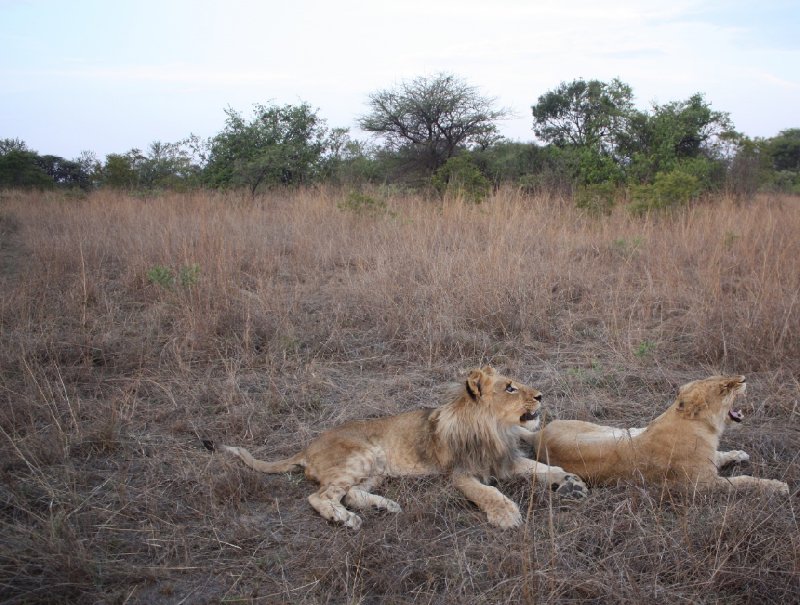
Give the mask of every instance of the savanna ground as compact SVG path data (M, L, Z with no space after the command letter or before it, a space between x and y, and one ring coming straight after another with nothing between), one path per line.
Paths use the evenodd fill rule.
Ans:
M800 479L800 199L765 196L741 205L722 199L698 204L670 216L634 218L621 209L606 217L584 217L566 201L502 191L480 206L391 196L385 207L344 204L341 192L320 190L259 196L203 193L138 198L99 191L84 199L37 193L2 192L0 208L0 600L10 603L578 603L788 603L800 600L800 534L796 512ZM544 392L549 417L578 418L623 426L642 425L660 413L683 382L721 371L748 375L745 422L725 433L722 448L748 450L752 462L732 471L788 481L790 498L752 493L682 495L631 484L594 490L585 503L562 503L545 488L523 480L499 485L522 507L527 519L520 530L499 531L442 478L391 480L379 491L403 505L401 514L366 513L357 533L325 522L305 501L314 487L300 475L260 476L229 457L206 450L201 440L242 445L268 460L293 453L322 430L348 419L389 414L439 402L447 384L486 361Z

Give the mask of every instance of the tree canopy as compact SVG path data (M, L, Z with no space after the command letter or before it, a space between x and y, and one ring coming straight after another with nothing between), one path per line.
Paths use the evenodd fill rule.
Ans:
M617 79L607 83L597 80L586 80L578 79L568 83L564 81L555 89L540 96L537 103L532 108L534 123L533 129L536 136L547 142L560 146L572 145L590 148L608 154L613 153L619 134L624 131L632 109L632 101L633 95L631 87Z
M306 102L295 105L255 105L252 118L248 120L231 108L226 109L227 118L224 130L211 139L208 160L204 173L204 181L211 186L246 185L254 193L260 185L301 184L311 181L320 169L324 153L328 147L326 122Z
M507 116L507 110L495 108L496 99L481 95L477 89L454 75L442 73L429 77L421 77L402 82L393 88L373 92L369 97L370 112L359 120L360 127L364 130L383 137L388 147L396 152L405 152L412 165L431 175L460 149L471 146L486 147L500 138L495 122Z
M782 131L767 144L767 151L771 159L774 169L778 171L800 171L800 128L795 128Z

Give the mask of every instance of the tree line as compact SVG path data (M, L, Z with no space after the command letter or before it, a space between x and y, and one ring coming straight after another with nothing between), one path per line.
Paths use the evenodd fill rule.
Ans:
M714 110L700 92L682 100L636 109L632 88L617 78L609 82L577 79L545 92L531 107L532 131L541 143L512 142L499 135L497 124L511 112L457 76L445 73L409 80L369 95L366 114L359 118L359 128L374 135L369 142L353 138L347 128L331 128L310 104L256 104L248 116L228 107L223 130L206 140L193 135L174 143L153 142L148 149L108 155L102 161L89 151L73 159L40 154L18 139L0 139L0 188L109 188L143 190L240 187L255 193L266 188L328 183L357 187L366 184L395 184L457 194L478 201L494 187L509 183L528 190L559 190L573 195L579 205L602 212L624 196L634 209L649 209L681 203L709 192L723 190L743 197L763 189L800 193L800 128L787 129L772 138L750 138L736 131L728 113Z

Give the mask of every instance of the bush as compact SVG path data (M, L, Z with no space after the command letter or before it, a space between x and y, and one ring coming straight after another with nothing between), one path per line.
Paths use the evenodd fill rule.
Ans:
M800 194L800 172L787 170L781 170L779 171L773 171L768 177L765 184L765 189L777 192Z
M574 197L576 206L581 209L586 210L591 214L610 214L615 202L616 186L613 182L607 182L605 183L582 185L577 190Z
M175 276L171 268L161 265L155 265L147 271L147 279L152 283L168 289L173 287L175 280Z
M468 201L479 203L491 192L491 183L482 173L470 157L466 155L458 155L450 158L432 177L432 184L441 195L450 195L456 197L461 197Z
M521 184L541 174L546 164L546 148L540 147L534 143L520 143L503 141L492 145L485 149L471 151L470 156L484 175L492 181L495 186L507 183L516 183Z
M384 200L377 199L367 194L357 191L351 191L344 200L340 201L337 206L340 210L354 213L358 215L376 217L387 213L387 206Z
M653 184L635 185L631 187L631 197L634 201L628 208L634 213L639 214L654 210L663 210L681 206L696 198L702 190L702 186L698 177L682 169L677 169L672 171L657 173Z

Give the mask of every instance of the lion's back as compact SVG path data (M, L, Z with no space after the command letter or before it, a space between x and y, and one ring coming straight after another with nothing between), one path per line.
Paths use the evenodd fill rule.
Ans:
M430 472L427 460L430 454L426 437L426 423L430 410L416 410L398 415L364 420L351 421L324 432L307 447L306 454L307 460L306 475L318 481L329 479L332 472L340 472L344 468L356 475L372 476L377 475L394 475Z

